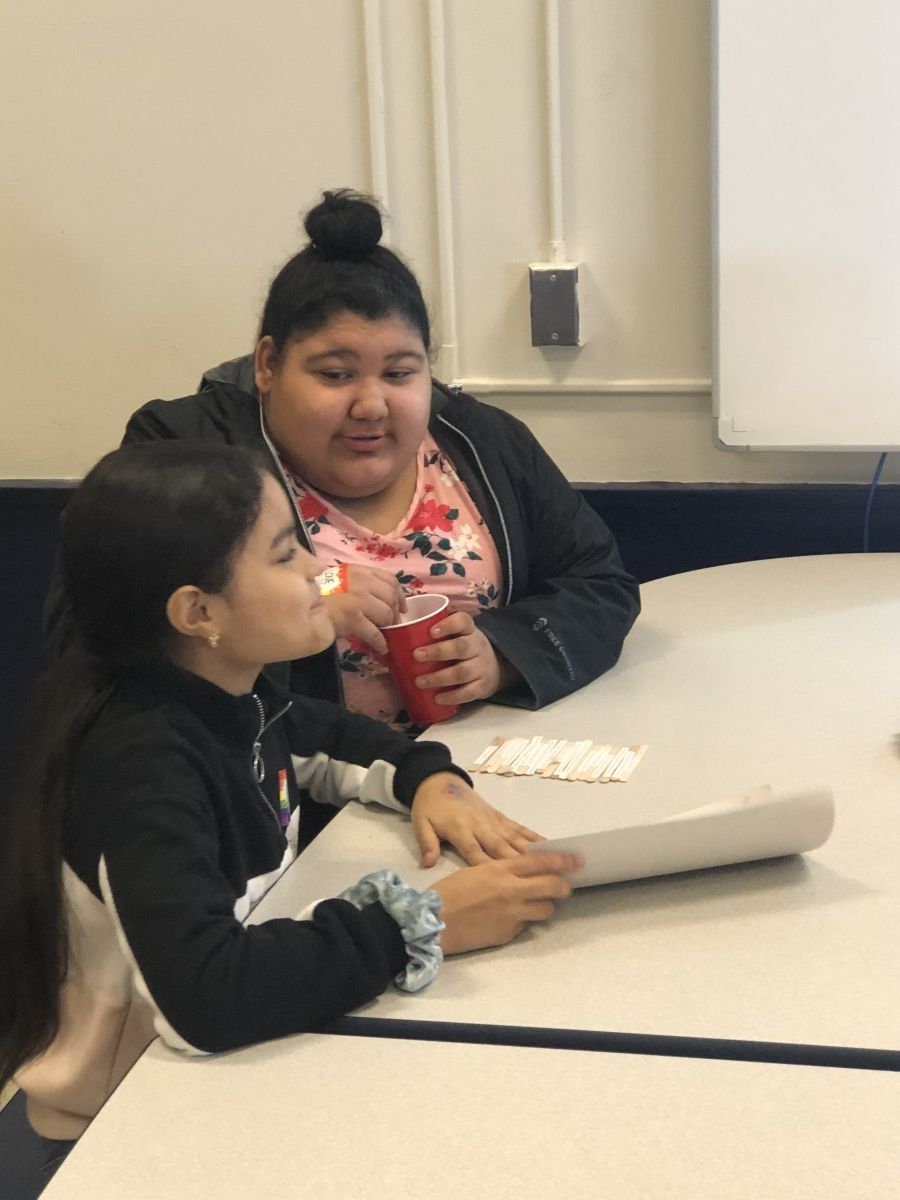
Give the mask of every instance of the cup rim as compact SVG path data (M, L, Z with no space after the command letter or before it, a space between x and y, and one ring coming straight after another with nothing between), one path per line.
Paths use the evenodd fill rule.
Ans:
M430 619L440 614L449 607L449 599L446 595L435 593L424 593L410 597L406 600L424 599L441 601L432 612L428 612L414 618L379 627L382 631L402 629L410 627L424 620Z

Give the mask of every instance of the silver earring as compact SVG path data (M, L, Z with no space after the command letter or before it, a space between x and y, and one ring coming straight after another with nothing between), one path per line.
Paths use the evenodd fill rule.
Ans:
M220 634L214 634L207 637L208 646L212 649L216 649L219 643L220 639Z

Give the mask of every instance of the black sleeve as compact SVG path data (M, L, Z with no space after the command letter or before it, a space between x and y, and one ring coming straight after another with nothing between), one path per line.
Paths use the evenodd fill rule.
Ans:
M495 701L537 709L591 682L617 662L625 638L640 610L638 582L624 570L612 532L568 482L534 437L517 421L522 437L516 444L517 462L514 486L521 505L527 540L527 579L518 583L511 604L479 613L476 622L498 651L520 671L525 685L497 695Z
M439 742L416 741L367 716L349 713L338 705L295 695L288 717L288 736L297 783L321 802L341 805L352 799L381 803L391 807L410 807L418 787L429 776L446 771L453 772L471 784L468 774L453 763L448 748Z
M176 401L153 400L146 403L133 413L127 423L121 442L121 446L160 440L174 440L221 441L225 439L210 437L210 428L204 427L203 412L199 405L190 403L193 398L186 397Z
M171 400L154 399L146 403L129 417L122 441L122 445L169 439L244 446L263 446L259 428L258 404L253 398L237 389L224 386Z
M221 1051L315 1028L380 994L407 962L403 939L395 922L377 903L362 910L337 898L319 903L311 920L278 919L245 928L234 916L236 897L219 864L220 849L216 824L201 780L188 777L181 766L181 780L168 793L120 779L114 820L109 821L99 873L100 890L136 972L136 986L155 1009L157 1030L168 1043L182 1050Z

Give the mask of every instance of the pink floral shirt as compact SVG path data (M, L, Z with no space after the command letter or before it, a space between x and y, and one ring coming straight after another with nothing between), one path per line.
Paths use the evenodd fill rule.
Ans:
M495 543L465 484L460 480L450 459L441 451L429 434L419 448L416 489L410 507L395 529L382 535L362 526L316 492L283 463L301 515L323 568L344 563L359 563L395 573L406 594L434 591L449 596L451 609L473 613L498 605L503 576ZM405 729L411 724L386 667L375 657L370 647L357 637L338 638L337 647L347 707Z

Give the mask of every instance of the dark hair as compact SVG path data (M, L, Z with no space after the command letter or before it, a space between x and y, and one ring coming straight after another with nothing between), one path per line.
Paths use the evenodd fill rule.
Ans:
M322 201L306 215L304 225L311 242L283 266L271 284L262 315L258 338L271 337L279 354L293 338L314 333L335 316L346 310L371 321L397 316L420 334L427 353L430 348L430 324L427 308L417 278L396 253L379 244L382 234L382 218L374 199L347 189L324 192Z
M84 733L109 698L124 670L163 657L172 633L166 615L167 598L179 587L191 583L211 593L221 592L229 580L233 558L248 536L260 510L263 466L250 451L234 447L168 441L125 447L101 459L79 486L65 513L61 542L62 569L72 606L76 636L39 683L25 724L23 763L7 814L0 915L0 1084L49 1045L59 1028L59 998L67 967L68 945L62 886L63 829L71 764Z
M63 576L77 629L87 650L114 668L141 663L159 656L170 633L165 606L170 595L181 585L193 584L213 594L222 591L230 574L231 560L258 516L261 496L261 464L247 451L233 447L167 441L126 447L103 458L85 478L66 511L61 550Z

